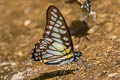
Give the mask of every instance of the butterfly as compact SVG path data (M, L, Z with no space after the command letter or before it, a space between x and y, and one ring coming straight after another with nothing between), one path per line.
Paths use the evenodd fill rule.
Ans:
M80 4L81 9L82 9L88 12L89 14L91 11L91 5L90 7L91 0L85 0L84 4L83 2L82 4L81 0L77 0L78 4Z
M82 8L84 12L85 11L89 13L90 13L91 9L91 4L90 6L91 0L65 0L65 2L69 3L73 3L74 1L78 1L77 2L80 6L81 10Z
M34 61L39 61L45 64L50 65L59 65L66 64L78 61L78 60L82 54L81 52L74 52L73 45L69 29L68 28L64 18L61 13L55 6L51 5L50 5L47 10L46 19L46 26L42 37L39 41L39 42L35 44L35 48L32 51L32 57Z

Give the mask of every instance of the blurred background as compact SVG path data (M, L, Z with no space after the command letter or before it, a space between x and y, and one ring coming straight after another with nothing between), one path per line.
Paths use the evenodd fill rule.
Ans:
M46 24L46 11L49 5L55 5L60 11L63 15L67 23L71 33L75 51L80 50L83 54L82 59L87 68L86 71L80 64L77 66L78 70L74 72L74 66L70 65L69 64L67 70L65 70L65 73L64 80L98 80L120 80L120 0L91 0L91 9L95 11L97 16L96 21L98 24L98 29L92 33L88 35L87 31L92 28L95 24L93 20L93 16L88 16L86 20L87 21L81 21L81 17L84 13L76 1L68 2L68 0L0 0L0 80L46 80L44 79L51 80L60 80L63 75L59 73L63 70L62 66L58 66L56 67L52 66L48 66L41 63L32 61L30 55L31 57L32 48L34 48L34 44L40 39L44 30L44 28ZM87 36L88 40L83 37Z

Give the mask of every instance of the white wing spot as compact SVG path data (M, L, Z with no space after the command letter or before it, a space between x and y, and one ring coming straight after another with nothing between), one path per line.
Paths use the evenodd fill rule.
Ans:
M45 38L46 41L48 42L52 42L53 40L49 38Z
M60 29L60 33L62 34L64 34L68 31Z
M65 44L67 45L71 45L70 44L66 42Z
M42 44L48 44L44 41L42 41Z
M58 32L59 32L59 30L56 26L55 28L54 26L53 31Z
M50 31L46 31L46 34L49 35L50 33Z
M60 27L60 25L56 24L55 25L56 27Z
M56 50L53 46L49 46L49 49Z
M56 18L52 16L51 15L51 20L56 21Z
M60 27L64 29L65 27L66 26L62 26Z
M58 38L62 37L59 35L61 34L55 33L50 34L54 37Z
M49 24L49 28L51 31L53 27L50 25Z
M52 10L56 13L58 11L55 9Z
M53 38L52 37L53 40L59 43L63 44L63 41L61 39Z
M40 49L44 49L45 47L44 46L40 46Z
M53 12L51 12L51 16L52 15L57 18L58 17L57 14L56 14Z
M67 37L63 37L63 40L68 41L68 38Z
M62 22L59 20L56 22L60 25L62 25Z
M64 19L60 16L59 19L62 20Z
M56 24L52 21L50 21L50 24L52 25Z
M42 52L42 55L46 54L46 52Z

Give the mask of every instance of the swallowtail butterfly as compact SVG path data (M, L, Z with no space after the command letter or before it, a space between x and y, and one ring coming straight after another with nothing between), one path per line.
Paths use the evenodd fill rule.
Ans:
M44 63L48 65L59 65L66 64L70 63L75 62L78 60L81 55L81 52L74 52L73 45L70 33L66 23L65 20L60 12L55 6L52 5L48 7L46 17L47 15L46 22L46 26L42 37L39 41L39 42L35 44L35 47L32 52L32 57L34 60L35 61L39 61Z

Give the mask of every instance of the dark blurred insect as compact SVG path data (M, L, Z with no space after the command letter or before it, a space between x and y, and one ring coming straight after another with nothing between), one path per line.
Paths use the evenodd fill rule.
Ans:
M80 5L81 9L86 10L89 14L91 10L91 8L90 4L91 0L87 0L83 3L82 4L81 0L77 0L78 4Z
M32 57L34 60L35 61L39 61L44 63L48 65L59 65L66 64L78 61L78 60L82 54L81 52L74 52L73 45L70 33L66 23L61 13L60 12L55 6L51 5L51 7L50 5L47 11L47 16L46 20L47 20L46 26L42 37L39 42L35 44L35 48L34 48L32 53Z
M80 6L81 10L82 8L83 10L88 12L89 14L91 10L90 2L91 4L91 0L65 0L65 2L70 3L75 2L73 1L77 1L77 2Z
M91 28L89 29L87 33L90 34L91 34L97 31L98 29L98 25L96 24L98 24L96 20L96 12L91 9L91 0L65 0L65 2L73 3L71 2L77 1L78 5L79 4L81 10L82 8L83 12L83 13L81 17L81 21L86 21L87 17L90 15L94 16L93 17L93 21L95 22L95 25Z

